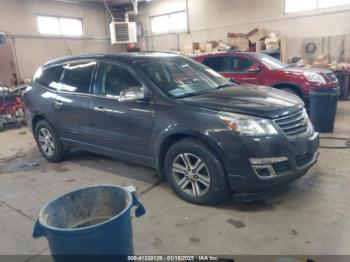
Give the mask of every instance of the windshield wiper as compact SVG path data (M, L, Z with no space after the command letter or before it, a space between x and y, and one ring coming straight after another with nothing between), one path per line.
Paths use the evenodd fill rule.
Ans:
M226 88L227 87L235 86L238 84L232 83L227 83L220 85L216 87L213 89L208 89L201 92L190 92L186 94L176 97L177 99L186 98L188 97L201 95L212 92L218 89Z
M188 93L180 96L175 97L176 99L180 99L189 97L199 95L199 93L191 92L192 93Z

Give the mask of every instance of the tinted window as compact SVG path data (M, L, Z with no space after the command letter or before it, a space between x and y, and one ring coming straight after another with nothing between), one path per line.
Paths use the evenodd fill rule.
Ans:
M254 64L254 62L248 59L241 57L228 56L227 58L226 56L224 67L224 72L236 72L240 73L247 72L249 68L253 66Z
M218 72L222 72L224 60L224 57L222 56L218 56L220 57L211 57L204 59L203 64L209 67Z
M49 87L56 89L62 73L63 71L63 67L61 66L54 66L56 67L51 67L43 70L39 69L34 78L38 83L44 85L44 86Z
M98 81L99 87L98 94L109 97L113 97L118 98L122 91L132 87L141 87L142 85L129 71L125 69L121 66L113 64L101 63L99 68L98 77Z
M89 93L92 76L96 62L80 62L78 63L71 63L64 66L64 70L65 69L63 78L60 84L60 89L63 91L70 92L85 93Z

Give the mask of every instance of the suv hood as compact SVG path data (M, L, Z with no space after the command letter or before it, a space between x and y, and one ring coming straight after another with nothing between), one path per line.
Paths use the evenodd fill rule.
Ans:
M332 74L332 71L325 69L321 68L301 67L296 67L292 66L294 67L287 67L279 69L276 69L282 71L286 73L299 73L301 74L305 72L315 72L324 75Z
M323 76L328 83L336 83L338 82L337 78L334 73L330 70L321 68L301 67L285 67L287 68L277 69L277 70L282 72L286 74L303 75L304 72L314 72L319 74Z
M295 95L269 87L253 85L242 85L238 86L234 86L221 89L201 95L186 98L182 99L185 103L217 111L223 111L227 112L240 113L268 118L273 118L290 113L299 109L304 106L303 102Z

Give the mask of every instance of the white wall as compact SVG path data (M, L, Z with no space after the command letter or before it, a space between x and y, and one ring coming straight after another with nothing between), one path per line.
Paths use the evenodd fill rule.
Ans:
M342 35L350 34L350 8L339 8L288 15L284 15L284 0L188 0L188 12L190 33L181 33L178 38L172 35L171 47L176 46L181 49L184 45L189 45L194 41L205 42L205 41L225 39L228 32L237 32L246 33L256 27L264 27L269 31L276 32L281 36L286 37L288 41L288 52L289 56L301 55L301 51L303 38ZM169 50L169 39L165 41L167 35L157 36L151 36L150 23L150 16L186 9L186 0L164 0L157 2L150 2L142 9L138 18L150 35L147 40L149 49L157 50L160 46L162 50ZM350 56L350 50L347 51ZM176 45L178 40L179 46Z
M114 46L110 45L107 16L103 8L96 6L46 0L0 0L0 32L5 32L11 35L15 48L21 79L31 78L38 67L45 62L51 59L68 55L73 54L96 52L108 52L124 50L124 46ZM81 18L83 23L84 36L80 38L47 37L39 34L36 21L37 15L48 15L74 17Z

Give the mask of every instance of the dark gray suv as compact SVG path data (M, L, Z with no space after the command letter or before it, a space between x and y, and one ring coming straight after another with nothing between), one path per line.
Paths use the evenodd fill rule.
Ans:
M32 82L23 95L27 112L27 118L39 148L45 158L52 162L60 161L66 157L69 149L74 148L90 151L149 166L158 169L160 175L166 177L176 193L184 199L192 203L205 204L217 202L230 194L240 201L257 199L269 194L303 175L317 160L319 144L319 139L309 120L302 101L296 96L272 88L252 85L242 87L232 83L211 69L192 60L178 55L163 53L129 53L112 55L85 55L58 59L47 63L38 70Z

